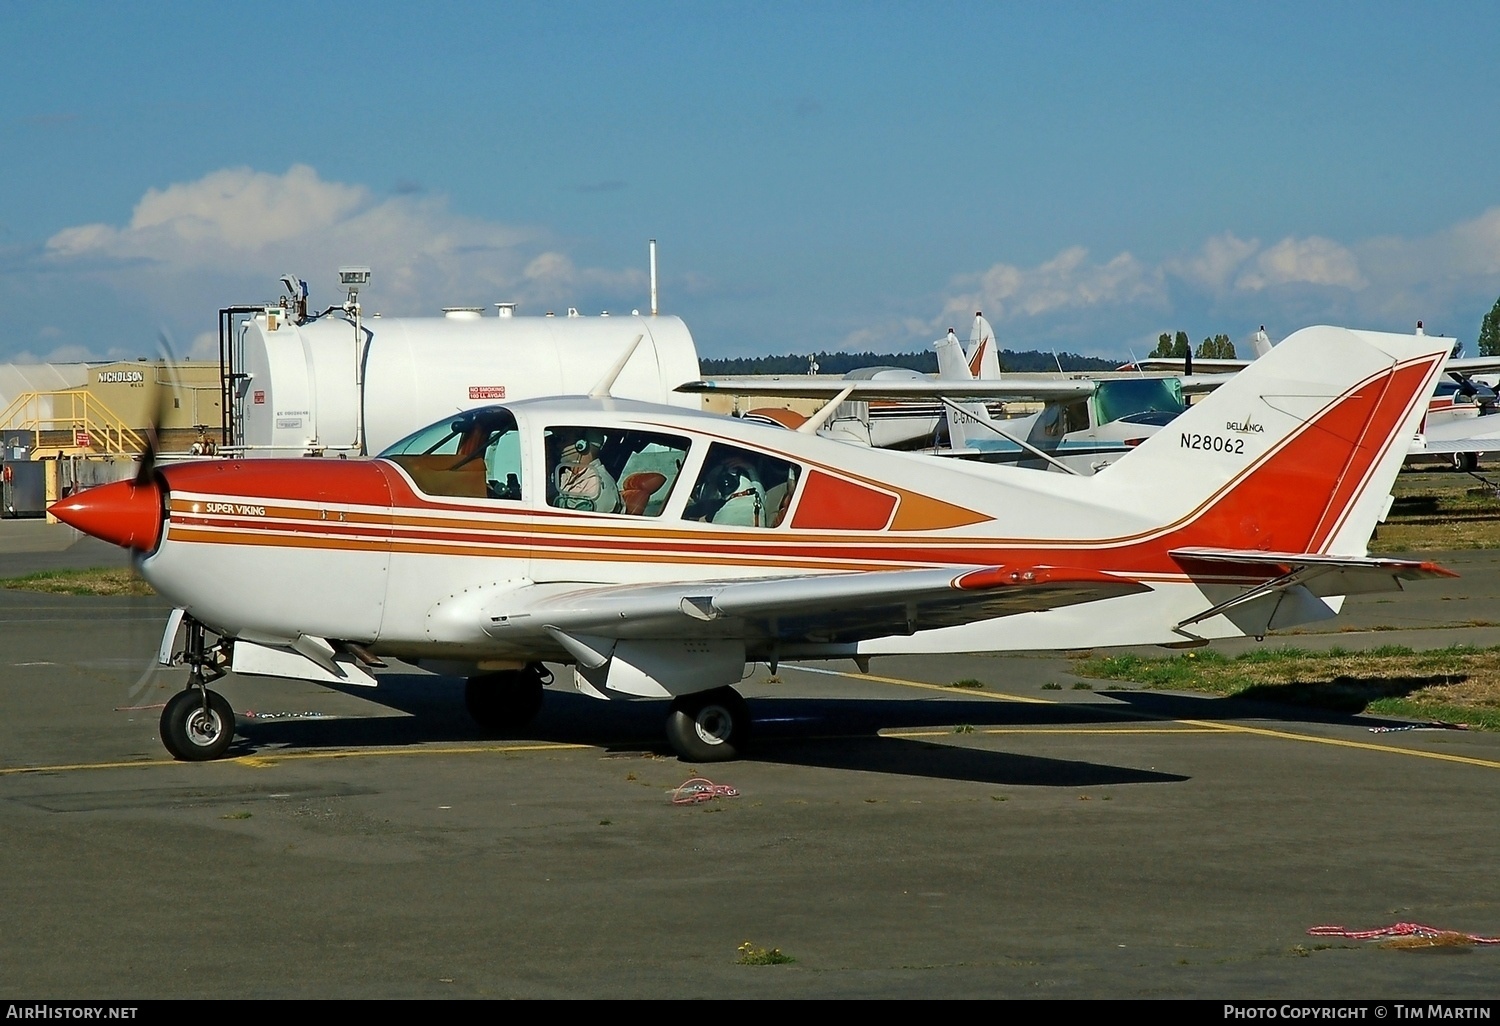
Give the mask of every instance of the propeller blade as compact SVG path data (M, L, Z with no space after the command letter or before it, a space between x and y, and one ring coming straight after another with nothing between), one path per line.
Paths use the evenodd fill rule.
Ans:
M158 354L160 366L150 380L149 387L153 390L149 400L150 420L144 431L145 442L139 457L139 466L133 482L136 488L153 483L155 466L160 448L160 430L166 418L166 404L170 396L180 392L178 366L173 345L165 328L158 330ZM161 380L165 374L167 381Z

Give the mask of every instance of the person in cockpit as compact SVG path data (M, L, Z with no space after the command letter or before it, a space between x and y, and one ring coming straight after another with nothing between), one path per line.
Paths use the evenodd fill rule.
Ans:
M558 435L564 445L554 472L554 505L564 508L594 512L613 513L620 510L620 493L617 485L598 457L604 442L604 432L594 429L579 429L571 432L559 430Z
M715 524L761 527L766 525L766 496L756 468L750 460L739 454L731 454L719 461L705 476L704 481L721 502L708 519Z

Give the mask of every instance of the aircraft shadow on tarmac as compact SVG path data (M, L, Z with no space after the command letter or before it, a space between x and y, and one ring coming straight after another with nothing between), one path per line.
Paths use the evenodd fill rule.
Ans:
M747 757L754 761L821 768L844 769L1000 784L1074 787L1110 784L1182 782L1188 778L1181 775L969 747L953 729L958 723L975 728L1117 723L1108 706L1026 705L979 700L766 698L749 699L755 719L754 742ZM381 747L437 742L460 743L500 739L595 745L607 750L669 753L662 729L668 707L667 701L603 702L562 690L549 688L542 713L524 730L506 734L485 731L470 720L463 708L461 681L415 675L383 674L378 694L350 688L345 692L409 715L341 718L248 714L239 721L232 757L284 746L294 749ZM930 728L952 736L958 743L877 735L880 730Z
M1364 728L1412 726L1410 720L1390 718L1364 712L1370 702L1383 697L1402 697L1436 684L1451 683L1464 678L1452 674L1423 677L1340 678L1336 681L1253 686L1234 696L1193 695L1167 692L1131 690L1101 690L1097 693L1120 702L1140 716L1170 720L1272 720L1290 724L1355 726Z
M1347 712L1284 702L1296 693L1273 685L1236 698L1124 689L1094 692L1113 700L1038 704L955 698L872 699L755 697L749 700L755 718L754 743L747 758L788 765L858 770L990 783L1065 786L1184 781L1179 775L969 747L954 725L984 729L1116 724L1162 720L1270 720L1291 723L1370 727L1409 725L1407 721L1355 715L1376 695L1364 683L1383 695L1408 693L1435 682L1424 677L1355 682L1347 691ZM294 749L385 747L437 742L460 743L503 739L598 746L607 750L669 753L661 728L668 708L665 701L604 702L550 687L541 714L526 729L508 734L485 731L464 712L461 680L414 674L385 674L378 691L352 688L334 689L406 715L339 718L249 714L237 724L238 739L231 755L287 746ZM921 730L925 727L954 734L950 740L877 736L881 730Z

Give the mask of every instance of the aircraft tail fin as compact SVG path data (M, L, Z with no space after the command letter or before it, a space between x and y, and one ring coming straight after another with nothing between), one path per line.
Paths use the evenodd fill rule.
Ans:
M1175 548L1200 547L1364 556L1371 532L1388 508L1390 491L1447 356L1445 340L1419 335L1402 335L1319 326L1296 332L1097 476L1103 488L1118 489L1121 501L1166 514L1162 529Z
M970 402L944 406L950 446L956 450L969 448L969 436L976 421L991 421L990 415L983 403ZM947 337L934 344L938 362L938 376L940 380L961 382L975 380L970 365L955 333L951 331Z
M1270 352L1272 348L1272 344L1266 332L1264 324L1259 329L1252 337L1251 342L1255 358L1263 356Z
M968 362L969 371L974 379L986 381L992 380L997 381L1002 378L998 357L998 343L993 329L981 312L976 312L970 335L969 344L964 354Z

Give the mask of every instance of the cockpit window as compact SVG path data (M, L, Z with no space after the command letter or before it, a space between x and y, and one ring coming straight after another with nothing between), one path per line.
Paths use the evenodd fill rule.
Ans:
M550 471L547 486L547 502L554 507L584 511L654 517L661 514L680 475L690 444L687 438L660 433L602 427L560 426L548 429L545 434L545 454Z
M1095 397L1100 424L1148 412L1182 413L1185 408L1182 398L1180 378L1167 378L1136 377L1103 380L1097 383Z
M391 445L380 454L405 469L419 489L431 495L518 500L522 498L522 469L520 435L514 416L505 407L487 407L468 412L422 429Z
M783 521L790 506L799 473L798 465L765 454L715 442L710 448L685 512L685 518L720 524L759 527L777 527Z

